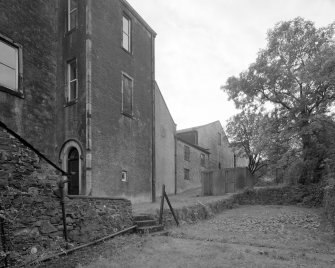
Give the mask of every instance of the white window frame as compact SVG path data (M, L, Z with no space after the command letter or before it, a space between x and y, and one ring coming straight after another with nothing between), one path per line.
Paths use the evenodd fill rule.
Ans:
M67 23L68 21L67 26L67 30L70 31L74 29L76 29L77 25L78 13L78 2L80 1L76 0L77 6L71 10L71 0L68 0L68 9L67 7L68 12ZM76 12L76 19L73 26L72 24L71 26L71 17L72 13L73 13Z
M74 101L78 99L78 71L77 60L76 58L67 62L67 89L66 98L66 102L70 102ZM72 64L75 63L76 72L75 70L76 75L75 79L70 80L71 74L71 64ZM71 83L72 83L74 82L76 83L76 87L75 96L74 98L70 99L71 95Z
M126 170L122 170L121 175L121 181L123 182L127 182L128 180L128 175Z
M1 58L0 60L0 64L9 68L15 70L15 84L14 88L10 87L7 85L1 83L1 80L0 83L0 90L3 91L22 97L23 97L22 82L22 70L23 72L22 63L22 46L21 46L10 39L0 34L0 42L9 47L15 50L15 59L16 65L13 69L13 66L9 66L1 62Z
M122 48L126 50L126 51L130 53L132 50L132 36L131 32L132 28L132 22L130 18L127 15L123 14L122 19L122 37L121 44ZM127 27L128 32L125 32L124 29L124 19L128 21L128 29ZM128 47L127 49L124 45L124 36L128 37L127 38Z
M121 79L121 85L122 103L121 105L122 113L123 114L127 116L133 117L133 99L134 83L134 79L130 76L124 72L122 72ZM124 111L124 92L123 77L125 77L131 80L131 86L132 84L131 91L131 112L129 113L126 111Z

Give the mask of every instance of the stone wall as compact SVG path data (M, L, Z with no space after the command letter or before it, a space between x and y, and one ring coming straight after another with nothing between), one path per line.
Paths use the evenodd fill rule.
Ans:
M261 187L247 189L238 193L222 195L222 199L210 201L203 203L199 201L195 204L176 209L174 211L180 223L190 223L209 218L215 214L219 213L227 209L231 209L240 205L299 205L307 207L321 207L323 199L323 188L312 185L306 186L287 186ZM333 188L329 192L329 201L325 207L328 212L328 218L331 219L335 229L335 189ZM163 215L163 224L166 226L175 226L176 224L169 208L165 208ZM155 216L158 220L159 216L159 209L157 209Z
M323 190L320 186L314 185L303 186L303 185L298 186L290 185L283 185L285 186L263 187L248 189L241 193L239 193L234 197L236 202L241 205L300 205L308 207L321 207L323 200Z
M125 197L134 202L151 201L152 194L153 162L154 157L153 144L153 131L154 57L154 35L124 0L92 0L91 4L92 48L92 74L91 78L92 88L92 119L92 196L112 196ZM127 75L133 79L132 110L132 116L122 113L122 73ZM122 35L122 18L124 14L131 20L132 36L132 50L130 54L121 47ZM127 181L122 180L122 172L127 172Z
M69 241L77 243L86 243L108 235L126 228L132 226L132 209L130 200L119 198L121 199L91 197L81 196L75 197L73 196L66 204L67 226ZM58 227L62 229L62 225Z
M332 226L334 231L335 231L335 186L333 185L325 188L324 197L324 201L323 205L324 205L325 214Z
M52 159L56 159L59 148L56 150L55 135L55 109L57 42L55 38L57 29L56 25L58 0L13 0L9 1L0 1L0 34L3 38L7 38L20 45L22 49L22 54L19 61L19 69L21 69L21 77L20 81L22 94L15 94L18 92L11 90L4 91L0 86L0 120L10 127Z
M58 193L57 180L61 178L48 164L40 160L34 152L24 146L4 130L0 128L0 202L2 210L0 215L4 226L5 236L5 248L1 242L0 251L9 251L9 257L10 261L25 262L33 260L50 253L54 253L65 247L65 242L63 236L62 213ZM66 216L69 240L74 246L94 240L123 229L132 225L132 213L130 201L125 199L99 198L79 196L65 199ZM0 265L5 260L0 258Z

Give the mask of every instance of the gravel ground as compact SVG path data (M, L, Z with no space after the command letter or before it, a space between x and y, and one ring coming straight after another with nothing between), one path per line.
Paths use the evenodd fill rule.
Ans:
M128 267L272 267L335 267L335 241L329 225L322 219L320 210L289 206L242 206L224 212L209 220L190 225L186 224L178 228L170 228L168 236L139 236L134 234L115 238L102 244L79 251L69 256L47 263L39 267L75 267L79 268Z

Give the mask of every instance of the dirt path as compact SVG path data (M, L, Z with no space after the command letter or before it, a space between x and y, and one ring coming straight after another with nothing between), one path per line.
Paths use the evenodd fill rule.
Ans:
M195 224L170 229L169 236L141 236L133 235L109 241L95 250L87 250L86 255L82 251L82 259L79 258L77 267L91 268L96 267L212 267L335 267L335 241L328 225L323 223L318 210L295 207L275 206L243 206L232 210L228 210L212 219ZM71 266L57 266L59 267L72 267ZM122 242L118 247L118 241Z

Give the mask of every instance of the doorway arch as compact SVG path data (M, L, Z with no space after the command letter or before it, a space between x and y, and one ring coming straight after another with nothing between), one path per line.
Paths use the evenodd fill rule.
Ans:
M68 189L68 194L71 195L79 195L79 155L78 150L74 147L72 147L69 151L68 155L67 164L67 172L71 174L71 176L69 176Z
M60 162L61 160L63 170L64 170L72 174L68 178L70 183L65 184L65 190L68 195L80 195L84 194L82 188L83 190L82 183L82 164L83 166L82 157L82 149L78 142L73 140L70 140L64 144L61 150L60 155Z

